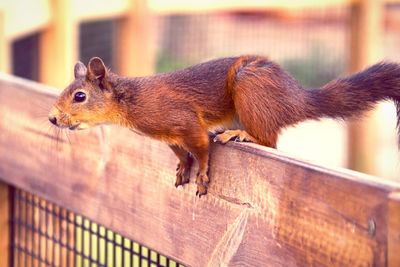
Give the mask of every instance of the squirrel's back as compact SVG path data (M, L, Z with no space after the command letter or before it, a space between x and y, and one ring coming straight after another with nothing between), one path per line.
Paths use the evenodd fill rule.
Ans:
M217 125L231 119L231 115L233 107L232 99L225 96L226 77L231 65L239 58L232 57L209 61L186 68L170 72L153 75L144 77L126 78L115 87L115 92L121 92L122 97L127 103L131 103L129 110L130 116L140 119L140 114L152 114L156 116L162 117L161 121L168 123L170 119L175 121L170 123L178 124L177 120L180 114L184 115L189 112L197 112L196 116L203 120L207 124ZM132 103L141 103L138 105L132 105Z

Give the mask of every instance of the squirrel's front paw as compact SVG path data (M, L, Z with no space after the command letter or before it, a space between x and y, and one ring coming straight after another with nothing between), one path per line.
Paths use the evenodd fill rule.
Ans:
M205 174L198 174L196 178L196 182L197 186L196 196L198 196L200 197L207 194L207 192L209 180L208 176Z
M207 186L203 185L197 185L196 197L197 196L199 196L199 198L202 196L207 194Z
M192 161L192 159L188 159L186 163L180 162L178 163L176 171L176 176L175 187L177 187L181 185L183 186L184 184L189 183L190 179L190 172Z

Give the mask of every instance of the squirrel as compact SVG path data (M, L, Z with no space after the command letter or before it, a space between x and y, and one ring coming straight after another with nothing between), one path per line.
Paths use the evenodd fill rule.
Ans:
M237 141L250 141L276 149L279 132L284 128L306 120L317 120L323 117L337 119L357 118L364 112L371 109L376 102L383 100L394 100L397 110L397 128L400 124L400 64L385 62L376 64L358 73L342 78L338 78L317 89L305 89L287 72L277 64L265 57L259 56L240 56L216 59L172 72L143 77L121 77L107 69L102 60L97 57L91 58L87 66L80 62L76 63L74 70L75 80L60 94L49 115L49 121L60 128L84 129L101 124L116 124L159 140L166 142L179 159L177 169L175 187L189 183L192 156L197 160L199 167L196 178L197 190L196 195L205 195L210 181L208 174L209 144L209 131L218 128L224 130L215 136L214 141L224 143L236 138Z

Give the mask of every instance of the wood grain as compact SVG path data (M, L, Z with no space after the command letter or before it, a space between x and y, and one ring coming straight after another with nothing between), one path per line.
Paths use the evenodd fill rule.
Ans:
M389 204L388 217L389 215L388 222L388 266L391 267L400 266L400 191L394 192L389 195Z
M121 234L188 265L195 266L382 266L388 265L388 248L389 220L392 216L389 212L389 193L399 190L400 184L350 171L329 169L294 159L282 154L278 151L251 144L230 143L224 146L215 144L211 145L210 176L212 180L208 195L200 199L195 198L194 167L191 184L179 189L174 188L176 158L166 145L135 134L125 129L108 127L70 133L68 139L65 132L58 134L49 131L45 113L40 119L41 110L53 101L55 94L40 85L0 76L0 180L36 194L93 220ZM399 266L398 258L393 257L389 263L393 266Z

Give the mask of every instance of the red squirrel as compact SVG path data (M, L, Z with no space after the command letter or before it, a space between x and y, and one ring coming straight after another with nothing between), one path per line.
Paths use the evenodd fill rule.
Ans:
M144 77L121 77L107 69L101 59L97 57L92 58L86 67L82 62L76 63L74 70L75 80L64 90L56 101L49 117L50 122L59 127L72 130L83 129L101 124L115 124L126 127L167 143L179 160L177 169L175 186L183 185L189 182L190 170L192 161L191 154L198 161L199 167L196 179L197 189L196 195L205 195L210 181L208 176L209 142L208 132L212 129L220 128L226 131L216 135L214 141L225 143L234 138L239 141L247 140L276 149L279 132L284 128L309 119L317 120L324 117L342 119L360 116L362 112L370 110L376 102L383 100L393 100L397 106L398 126L400 121L400 65L396 63L379 63L351 76L336 79L318 89L305 89L290 75L277 64L264 57L258 56L241 56L213 60L176 71Z

